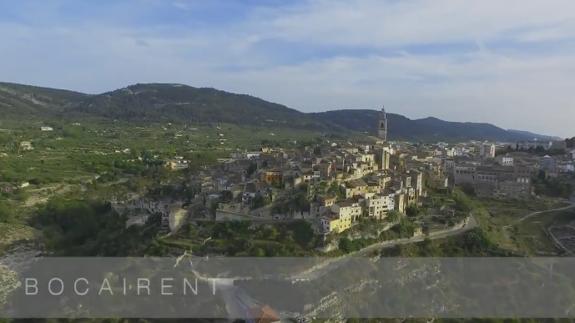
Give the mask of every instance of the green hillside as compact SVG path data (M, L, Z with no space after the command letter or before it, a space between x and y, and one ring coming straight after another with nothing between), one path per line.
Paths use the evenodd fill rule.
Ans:
M23 118L34 116L48 117L51 116L60 116L63 111L76 104L78 104L84 99L88 97L88 95L76 92L17 84L0 82L0 112L4 117Z
M31 118L54 119L68 119L96 118L102 120L118 120L128 122L175 122L204 125L221 123L272 128L304 129L324 133L342 133L354 132L375 135L378 111L374 110L340 110L317 113L305 113L249 95L231 93L211 88L197 88L180 84L139 84L97 95L89 95L75 92L7 83L0 83L0 113L8 119L27 120ZM388 114L389 122L389 137L394 140L443 141L488 140L509 142L534 139L549 140L554 138L516 130L506 130L487 123L450 122L431 117L413 120L397 114Z

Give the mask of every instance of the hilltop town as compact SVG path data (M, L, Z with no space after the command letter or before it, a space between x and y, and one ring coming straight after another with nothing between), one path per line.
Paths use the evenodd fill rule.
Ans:
M196 124L168 122L146 124L85 120L64 121L60 124L37 122L16 122L0 133L4 144L0 157L0 196L0 256L5 267L0 267L6 282L0 290L0 303L16 286L12 275L36 256L174 257L197 256L207 259L224 256L257 257L294 257L298 259L319 259L323 263L308 270L291 273L295 281L312 281L324 277L340 264L356 256L369 261L386 257L459 257L562 256L575 254L574 190L575 184L575 148L573 139L567 140L414 142L391 138L389 130L396 126L382 108L374 122L378 130L374 133L337 134L279 128L239 126L228 124ZM342 299L333 293L310 306L308 315L324 310L339 312ZM261 316L279 317L275 310L239 292L237 300ZM352 275L350 282L359 297L367 297L365 278ZM283 316L297 317L301 314L281 312ZM416 273L408 270L401 273L407 277Z
M170 245L182 247L177 242L182 227L210 222L246 221L260 227L298 222L305 222L315 234L314 245L321 253L344 247L349 239L362 241L355 249L389 240L426 238L460 233L478 226L467 197L515 201L531 201L551 191L555 197L569 199L572 190L561 191L560 179L573 177L574 170L574 150L564 141L539 141L508 143L490 142L440 143L430 144L389 141L387 113L382 109L379 115L377 137L361 142L353 142L346 140L325 140L309 146L291 148L264 146L258 151L232 152L229 157L219 159L215 165L190 174L184 183L173 186L168 195L127 195L122 199L112 199L115 211L128 216L127 225L144 225L153 214L160 214L162 231L169 236ZM176 157L165 162L165 167L173 172L182 172L189 168L190 162L181 157ZM173 192L185 190L194 192L184 197ZM213 252L218 249L201 248L205 252ZM198 246L193 244L186 245L192 249Z

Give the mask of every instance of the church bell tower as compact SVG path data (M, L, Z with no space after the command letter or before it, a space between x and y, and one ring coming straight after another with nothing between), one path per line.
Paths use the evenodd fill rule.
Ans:
M378 126L378 137L384 142L388 141L387 140L387 118L386 114L385 109L383 106L382 108L379 115Z

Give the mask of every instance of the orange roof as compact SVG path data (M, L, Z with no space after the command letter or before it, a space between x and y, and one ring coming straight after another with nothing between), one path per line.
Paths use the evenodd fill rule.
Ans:
M280 321L280 318L276 311L273 310L270 306L266 305L265 305L261 307L252 308L251 310L251 314L253 314L255 322L258 323L270 323Z

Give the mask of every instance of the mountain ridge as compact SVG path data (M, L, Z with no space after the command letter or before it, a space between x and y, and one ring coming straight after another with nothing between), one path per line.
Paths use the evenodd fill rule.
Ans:
M270 102L251 95L232 93L212 88L202 88L174 83L140 83L99 94L87 94L78 92L12 83L0 83L0 113L11 118L41 117L76 118L88 117L132 121L181 121L199 123L231 123L243 125L255 125L313 129L323 132L334 132L349 131L375 134L379 111L366 109L348 109L309 113L305 113L281 104ZM515 130L506 130L488 123L461 122L445 121L432 116L420 119L410 119L400 114L388 113L389 125L389 136L391 140L441 141L446 140L478 140L515 141L536 139L549 140L554 137L535 134L527 131Z

